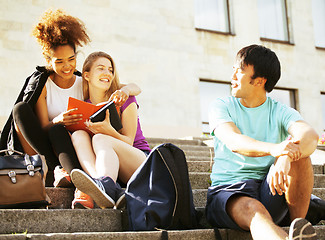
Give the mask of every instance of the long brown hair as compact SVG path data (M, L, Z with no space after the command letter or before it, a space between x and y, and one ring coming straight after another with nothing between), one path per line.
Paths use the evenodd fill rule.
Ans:
M83 91L84 96L84 100L88 100L89 98L89 82L85 79L84 74L85 72L89 72L90 71L92 67L94 62L99 58L103 57L108 59L111 63L113 68L113 77L111 85L106 94L107 94L108 97L117 90L118 90L120 84L118 74L116 68L115 62L114 61L110 55L104 52L98 51L99 52L94 52L89 55L84 62L82 71Z

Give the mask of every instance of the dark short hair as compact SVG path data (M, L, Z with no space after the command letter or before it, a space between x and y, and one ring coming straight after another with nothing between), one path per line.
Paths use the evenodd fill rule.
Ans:
M281 68L280 63L275 53L270 49L260 45L251 45L241 49L237 54L236 61L242 69L246 65L252 65L254 68L254 75L251 77L254 79L258 77L266 78L265 89L267 92L271 92L278 81L280 77L281 73Z

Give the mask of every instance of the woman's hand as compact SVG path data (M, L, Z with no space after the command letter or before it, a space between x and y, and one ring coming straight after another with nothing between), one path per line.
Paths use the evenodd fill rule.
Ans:
M79 109L75 108L67 111L63 112L52 120L53 124L59 124L59 123L64 125L67 126L79 123L82 119L82 114L74 114L75 111Z
M90 120L86 120L85 124L87 129L91 131L92 133L96 134L100 133L112 136L115 136L117 132L112 126L110 122L110 117L109 110L106 110L106 116L103 122L91 122Z
M127 89L125 88L126 89L121 88L123 89L117 90L111 95L111 96L109 100L109 101L113 101L117 107L121 107L126 101L129 97L129 93Z
M288 179L288 174L291 167L291 163L292 159L289 157L285 155L278 158L275 164L271 166L270 170L269 181L269 186L272 194L275 195L277 191L278 195L282 195L286 190L289 184Z

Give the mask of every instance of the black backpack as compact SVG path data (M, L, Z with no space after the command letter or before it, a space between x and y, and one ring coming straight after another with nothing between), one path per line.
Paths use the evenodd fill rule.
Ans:
M197 223L196 212L193 201L192 189L190 184L187 164L184 152L176 146L170 143L166 143L158 146L153 149L145 161L136 171L132 176L127 184L126 193L127 209L129 220L129 226L130 230L150 230L161 229L176 230L197 228Z

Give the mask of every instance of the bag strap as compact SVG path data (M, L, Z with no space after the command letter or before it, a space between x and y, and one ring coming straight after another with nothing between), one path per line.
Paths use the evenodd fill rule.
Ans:
M191 201L193 201L192 197L191 199L192 193L192 189L190 184L189 177L188 168L185 155L183 151L183 150L172 144L169 144L170 149L174 158L174 163L175 163L179 180L178 179L179 183L178 185L180 190L180 194L179 198L181 199L181 204L179 204L179 216L182 216L182 224L183 224L188 227L193 227L192 224L193 224L192 220L191 211Z
M215 239L218 240L222 240L221 233L220 235L219 229L215 228L213 229L214 231Z
M186 162L184 152L176 146L170 143L166 143L159 147L158 149L164 157L164 159L170 170L176 185L176 189L175 190L177 195L176 200L175 213L171 223L170 227L177 225L180 217L178 216L182 216L182 224L186 226L191 226L191 217L189 193L190 188L189 185L188 170ZM175 160L175 153L178 153L182 155L178 155ZM183 158L185 161L181 161Z
M5 150L0 150L0 154L5 152L7 156L8 154L9 156L9 152L12 152L20 155L24 155L25 154L21 152L16 150L10 149L3 149Z

